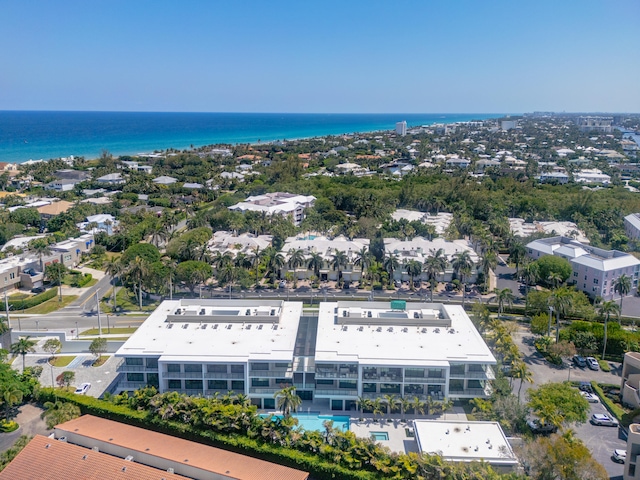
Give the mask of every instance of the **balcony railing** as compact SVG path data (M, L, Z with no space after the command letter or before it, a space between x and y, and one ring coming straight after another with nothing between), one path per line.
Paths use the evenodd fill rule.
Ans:
M163 378L168 379L203 379L203 372L163 372Z
M207 372L204 374L204 378L209 379L244 379L244 374L242 373L213 373Z
M294 375L292 370L286 370L254 370L249 372L249 377L260 378L290 378Z
M328 379L341 379L339 378L358 379L358 373L339 373L334 371L332 372L328 371L324 372L322 371L316 370L315 378Z
M146 367L143 365L134 366L136 365L125 365L124 363L117 366L117 371L122 372L136 372L140 373L145 372L158 372L158 367Z
M250 387L249 389L249 393L252 394L274 394L280 390L281 390L281 388L254 387Z
M325 395L334 396L358 396L358 393L356 389L325 389L321 390L315 389L315 396Z
M149 384L146 382L120 382L118 385L119 388L126 390L134 390L141 389L147 386Z
M469 396L480 397L487 396L491 393L489 389L476 388L472 389L467 389L449 390L449 394L452 396Z

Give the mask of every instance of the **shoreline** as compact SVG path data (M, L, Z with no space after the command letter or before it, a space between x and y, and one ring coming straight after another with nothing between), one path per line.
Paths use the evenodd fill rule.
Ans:
M323 138L334 136L381 133L394 131L393 119L406 120L409 128L439 124L455 124L474 120L482 121L501 117L505 114L382 114L378 115L360 114L245 114L222 115L212 114L202 122L188 123L200 116L196 113L193 118L188 114L159 114L151 113L149 118L142 112L125 112L95 125L80 122L76 136L72 124L76 112L59 112L67 122L61 122L57 112L11 112L16 115L43 115L55 118L57 122L49 119L49 124L26 125L23 129L19 124L6 133L6 139L0 138L0 161L20 164L28 162L47 161L74 156L91 160L99 157L102 150L107 150L114 156L137 156L142 153L164 152L168 150L187 151L209 146L264 145L283 140L290 141ZM32 140L34 145L52 143L39 149L50 153L30 152L20 156L18 152L23 142L28 145ZM79 112L80 117L85 115L100 117L102 112ZM65 139L55 135L55 129L64 129ZM7 151L3 155L1 143L5 141ZM106 132L98 139L94 132ZM332 122L336 117L344 122ZM311 120L300 123L299 118Z

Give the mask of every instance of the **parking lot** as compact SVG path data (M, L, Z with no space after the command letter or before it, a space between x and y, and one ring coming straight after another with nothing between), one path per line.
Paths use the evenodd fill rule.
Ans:
M533 348L533 335L525 328L521 326L513 335L513 339L523 355L524 360L532 374L533 383L524 385L523 390L536 387L547 382L560 382L568 380L590 382L594 380L598 382L619 385L621 381L621 364L612 363L612 372L594 371L584 367L558 367L550 364ZM626 449L626 439L619 428L593 425L589 422L573 427L577 437L583 441L591 451L594 458L603 465L612 479L622 479L624 466L613 461L611 457L615 449ZM590 404L589 418L593 413L608 413L601 403ZM514 380L514 390L516 394L520 383ZM525 395L523 391L523 401Z

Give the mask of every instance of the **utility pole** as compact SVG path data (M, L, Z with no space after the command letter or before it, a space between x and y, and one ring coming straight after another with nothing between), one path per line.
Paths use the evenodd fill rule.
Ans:
M100 309L98 292L97 289L95 293L97 309L98 320L98 324L99 336L102 336L101 321Z
M4 292L5 308L7 319L8 328L11 329L10 317L8 299L6 289Z

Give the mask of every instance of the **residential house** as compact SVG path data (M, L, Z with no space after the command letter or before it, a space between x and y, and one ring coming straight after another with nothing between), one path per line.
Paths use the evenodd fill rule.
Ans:
M107 174L97 178L95 182L106 185L118 185L126 183L126 180L119 171L118 173L113 173Z
M153 183L161 185L171 185L177 182L177 179L169 176L160 176L153 179Z
M298 227L304 218L304 210L313 206L316 198L312 196L299 195L289 193L277 192L275 193L267 193L263 195L251 196L244 201L229 207L229 210L244 212L248 211L263 212L269 215L279 215L289 218Z

